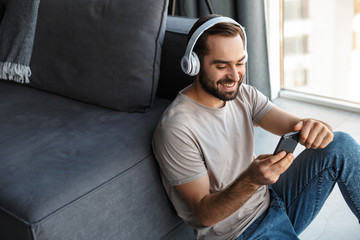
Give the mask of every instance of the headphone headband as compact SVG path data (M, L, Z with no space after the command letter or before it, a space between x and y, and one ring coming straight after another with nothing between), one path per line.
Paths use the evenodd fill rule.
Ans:
M199 60L197 56L193 51L193 49L198 39L202 34L202 33L218 23L232 23L240 27L241 31L243 32L244 38L244 43L245 63L247 60L247 40L245 30L239 23L232 19L228 17L216 17L207 21L203 24L194 32L189 41L184 55L181 61L181 65L182 69L185 73L190 75L192 76L196 75L199 71L200 67Z

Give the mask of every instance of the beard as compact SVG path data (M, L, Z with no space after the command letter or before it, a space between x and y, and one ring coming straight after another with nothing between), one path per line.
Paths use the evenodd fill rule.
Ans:
M206 92L219 99L223 101L229 101L235 99L238 94L239 90L240 87L242 83L243 77L239 80L237 88L233 91L229 91L221 92L219 88L217 86L220 84L231 84L235 82L236 81L230 80L232 79L225 78L217 80L215 85L212 85L213 81L209 78L205 72L201 70L202 69L201 67L199 76L199 81L201 85Z

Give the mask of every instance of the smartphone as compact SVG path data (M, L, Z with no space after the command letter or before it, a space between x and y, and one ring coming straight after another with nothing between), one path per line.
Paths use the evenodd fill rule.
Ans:
M281 137L277 146L274 152L274 155L282 151L286 151L286 153L293 153L299 141L300 135L300 131L295 131L297 132L291 132L286 134Z

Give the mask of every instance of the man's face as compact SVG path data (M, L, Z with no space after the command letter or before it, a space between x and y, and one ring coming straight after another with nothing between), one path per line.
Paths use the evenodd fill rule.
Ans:
M201 67L200 68L199 81L204 91L217 98L223 101L228 101L234 99L237 95L245 73L244 51L242 39L239 34L233 37L213 35L208 37L207 45L209 49L208 54L204 56Z

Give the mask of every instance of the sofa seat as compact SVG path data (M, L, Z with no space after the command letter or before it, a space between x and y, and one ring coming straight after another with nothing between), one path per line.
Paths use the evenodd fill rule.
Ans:
M170 101L158 98L151 110L146 113L131 113L121 112L81 102L25 86L1 80L0 87L0 231L1 239L44 239L48 240L65 239L159 239L171 229L181 225L182 221L177 217L163 189L158 171L158 167L152 153L150 142L156 124Z

